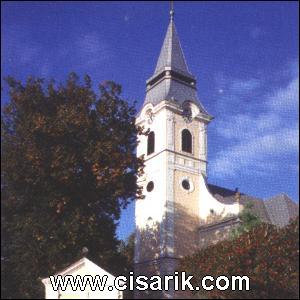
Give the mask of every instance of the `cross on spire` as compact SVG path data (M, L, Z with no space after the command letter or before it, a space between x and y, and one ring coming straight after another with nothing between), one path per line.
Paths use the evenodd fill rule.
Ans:
M170 17L172 22L174 19L174 13L175 15L174 8L174 1L170 1Z

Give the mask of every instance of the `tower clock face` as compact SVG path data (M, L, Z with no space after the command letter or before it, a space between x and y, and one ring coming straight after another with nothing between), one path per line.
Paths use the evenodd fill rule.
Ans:
M191 105L188 101L185 101L182 106L183 110L182 115L185 121L185 122L189 123L191 122L193 117Z
M190 123L194 117L195 118L198 115L200 111L198 107L193 103L191 101L187 100L182 105L182 116L186 122L186 123Z
M154 115L151 109L149 109L146 111L146 115L148 123L149 124L151 124L153 122L154 116Z

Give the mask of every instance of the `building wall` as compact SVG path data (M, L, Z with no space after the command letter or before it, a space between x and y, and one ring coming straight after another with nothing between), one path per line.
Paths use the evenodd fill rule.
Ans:
M219 202L208 192L205 182L207 160L207 121L198 116L188 123L184 120L177 106L169 102L163 101L154 107L149 103L143 108L137 120L138 125L155 132L155 152L147 156L147 136L139 136L140 142L137 151L137 156L145 155L145 173L137 182L142 186L145 199L137 200L136 205L135 275L172 275L176 269L178 259L191 254L199 249L199 225L209 222L210 210L214 210L223 217L230 213L239 213L239 204L226 205ZM181 134L183 129L187 129L191 132L193 142L192 153L183 152ZM171 289L168 294L160 295L156 293L136 292L135 297L142 298L152 297L157 298L180 297ZM146 188L148 181L154 181L154 190L148 193ZM184 179L188 179L191 187L188 191L181 186ZM150 108L154 116L151 121L146 113ZM208 240L208 234L204 233L200 238Z
M93 291L88 283L84 291L78 289L74 291L69 284L64 292L63 290L55 291L52 287L50 278L46 278L42 280L45 287L45 299L121 299L124 293L114 288L110 291L107 286L113 286L115 277L98 266L92 262L85 258L83 258L63 271L55 275L65 276L70 275L74 278L77 276L81 276L82 279L85 275L94 276L107 276L106 287L103 291L97 289Z
M159 275L161 276L173 274L177 268L179 261L173 258L164 257L157 260L151 261L146 261L142 263L135 265L135 276L142 275L146 276L149 278L154 275ZM170 283L170 287L169 291L154 291L148 290L144 291L140 291L136 289L134 293L134 299L155 299L170 298L174 298L175 294L176 294L173 289L171 281Z
M174 180L175 206L174 238L175 250L174 252L176 257L183 257L187 255L191 254L197 250L198 238L197 232L199 227L199 194L198 175L193 174L179 170L175 170ZM184 190L181 183L184 178L188 178L190 182L193 186L190 191Z
M198 242L199 240L198 248L201 249L205 248L211 245L213 245L221 241L228 239L230 236L231 231L237 226L238 226L239 222L237 218L230 218L229 220L216 223L201 227L200 228L198 232Z
M144 107L136 124L155 132L155 152L147 157L147 137L141 135L137 155L145 155L145 175L139 179L139 183L143 188L145 199L136 201L136 233L135 256L135 275L158 275L162 276L173 274L177 267L179 258L196 251L198 246L199 209L199 188L198 184L201 173L206 174L206 126L199 118L194 120L190 123L186 123L177 107L167 102L163 102L154 107L150 103ZM135 291L135 298L177 298L181 296L171 288L169 291L162 292L142 291ZM182 152L181 133L183 129L188 129L193 137L193 148L191 154ZM188 179L192 187L190 191L184 190L181 183L183 179ZM149 181L154 181L154 190L150 193L146 191L146 186ZM148 122L147 112L150 108L154 114L153 121Z
M141 112L140 116L137 120L137 124L155 133L155 152L147 157L147 136L139 136L140 142L137 151L137 156L145 154L145 174L139 179L139 183L143 188L145 199L136 201L136 228L137 232L135 258L136 263L164 256L180 257L187 254L183 246L183 239L187 237L188 230L189 245L197 245L197 229L199 225L199 189L198 184L201 173L206 173L206 126L203 121L198 118L189 123L185 122L178 107L165 101L154 107L150 104L146 105ZM192 153L182 152L181 135L183 129L188 129L192 135ZM190 191L183 190L181 183L183 179L188 179L192 187ZM150 193L145 189L149 181L154 181L154 190ZM155 118L150 122L147 113L151 109ZM194 248L189 246L189 252Z
M139 125L144 127L145 131L147 130L154 131L155 135L155 151L153 154L147 155L147 136L142 135L138 137L140 142L137 149L137 155L139 156L144 155L145 163L144 175L138 179L138 184L142 186L145 199L140 199L136 201L135 215L136 231L135 256L135 262L137 263L155 259L161 256L162 249L161 236L161 231L163 220L165 216L166 196L166 176L167 154L164 150L166 149L166 110L161 110L156 113L152 123L148 123L145 113L153 105L147 105L140 114L142 114ZM149 193L146 188L149 181L153 181L154 185L154 189Z

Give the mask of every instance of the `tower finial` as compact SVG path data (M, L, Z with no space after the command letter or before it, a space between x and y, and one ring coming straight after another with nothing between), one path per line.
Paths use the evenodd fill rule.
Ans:
M174 18L174 2L172 1L170 1L170 17L172 21Z

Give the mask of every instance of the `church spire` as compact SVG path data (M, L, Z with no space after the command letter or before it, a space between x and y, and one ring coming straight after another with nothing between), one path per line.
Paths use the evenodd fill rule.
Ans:
M170 16L170 21L168 27L153 76L148 79L146 83L147 84L146 95L144 105L150 103L154 106L164 100L176 102L181 107L185 101L194 102L199 108L201 112L208 115L198 99L195 77L189 72L186 62L175 26L173 1L171 1Z
M172 70L180 72L191 75L189 72L180 43L178 35L175 27L173 1L171 1L170 17L170 21L164 41L162 46L157 64L155 70L154 74L160 73L163 69L168 68L172 69Z

